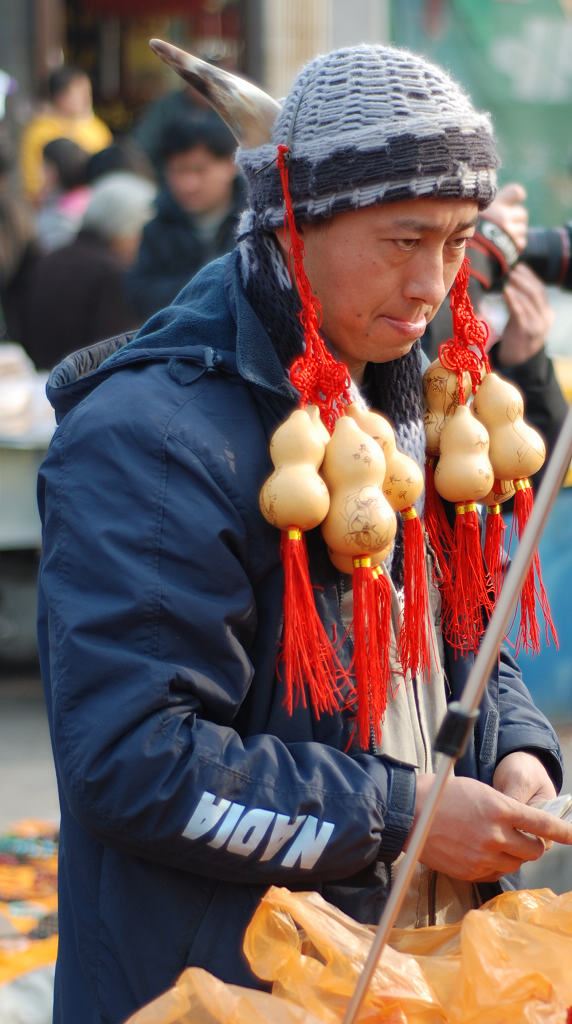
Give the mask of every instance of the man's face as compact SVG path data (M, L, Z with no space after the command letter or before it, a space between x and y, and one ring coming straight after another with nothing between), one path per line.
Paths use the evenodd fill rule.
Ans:
M225 157L217 157L203 144L186 151L173 155L168 159L165 169L165 177L170 190L179 205L189 213L199 215L224 211L231 203L233 182L236 174L236 168L233 156Z
M405 355L422 334L447 294L464 258L466 240L473 235L478 213L477 202L428 198L401 201L339 214L319 225L304 224L301 233L305 249L304 265L313 291L320 301L323 315L322 331L338 357L346 363L352 375L359 381L366 362L385 362ZM282 232L277 232L278 240L287 247Z

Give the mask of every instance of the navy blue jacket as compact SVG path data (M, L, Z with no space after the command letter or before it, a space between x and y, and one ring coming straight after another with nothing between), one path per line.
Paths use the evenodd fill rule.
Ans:
M258 509L258 489L271 470L268 437L297 400L268 338L241 290L235 253L205 268L171 307L154 317L135 339L101 362L115 346L112 341L73 355L52 372L48 390L60 423L40 473L39 500L44 529L40 577L40 654L61 799L60 934L54 1024L116 1024L171 985L186 965L202 966L225 981L256 985L240 950L244 928L268 884L317 890L364 921L377 921L391 881L391 866L411 828L416 784L412 767L349 746L351 724L342 713L316 720L306 707L287 714L275 668L280 635L283 585L278 532L264 521ZM559 786L562 772L557 738L526 692L515 663L503 654L485 697L479 720L457 771L490 782L497 761L515 748L539 751ZM308 539L320 614L342 634L339 605L341 580L316 529ZM458 697L470 665L459 657L447 666L451 694Z

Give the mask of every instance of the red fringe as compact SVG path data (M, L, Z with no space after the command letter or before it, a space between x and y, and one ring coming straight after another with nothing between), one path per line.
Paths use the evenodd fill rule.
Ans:
M425 562L425 548L423 530L415 509L411 506L402 511L404 530L404 611L399 640L400 659L404 671L410 670L412 675L420 673L424 676L428 674L430 665L429 638L430 628L430 611Z
M442 592L446 592L450 583L450 570L449 566L451 554L454 544L454 534L449 522L440 496L436 490L434 482L434 470L437 458L429 455L426 459L424 516L424 522L437 562L438 577L436 581Z
M557 650L559 646L546 592L542 580L538 551L535 552L521 591L520 602L520 622L515 645L515 653L524 650L530 654L540 654L540 629L536 613L536 602L540 604L545 622L545 636L547 645L549 645L551 635ZM516 529L517 538L521 537L530 516L533 505L533 492L529 479L513 481L516 489L513 514L513 530Z
M490 579L495 601L498 599L506 572L506 561L504 549L504 535L507 528L503 518L500 504L495 504L487 507L485 530L484 559Z
M284 703L290 714L298 703L307 706L306 690L308 692L312 708L318 719L323 712L331 713L340 707L340 682L347 674L338 659L334 644L330 641L315 606L313 591L309 575L308 558L304 534L296 527L282 532L281 555L285 578L284 605L284 625L280 661L282 666L286 692Z
M481 546L479 520L474 502L455 504L456 516L454 534L454 547L450 564L451 578L447 605L444 609L444 627L448 640L454 648L463 652L472 651L477 652L480 639L485 627L485 621L493 607L490 590L490 582L484 564Z
M372 569L370 557L355 559L352 579L353 589L354 669L357 693L357 714L359 743L363 750L369 748L372 735L378 745L381 740L382 722L385 714L390 676L391 594L389 584L385 577Z

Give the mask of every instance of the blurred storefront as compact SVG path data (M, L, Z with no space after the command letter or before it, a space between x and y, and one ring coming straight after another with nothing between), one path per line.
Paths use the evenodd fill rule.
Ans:
M388 40L390 0L354 0L350 8L345 0L18 0L0 0L0 67L18 81L18 96L12 105L17 111L16 120L24 120L30 103L39 96L46 74L64 61L85 68L92 79L96 111L118 134L127 131L144 106L161 94L182 84L176 75L157 60L147 44L151 37L164 38L208 59L212 59L258 82L276 97L284 94L300 66L320 51L365 40L378 41Z
M177 88L182 83L154 55L147 44L151 37L164 38L205 58L250 75L256 74L260 57L255 39L250 37L248 29L257 19L257 0L65 0L65 59L86 68L91 75L98 112L116 133L128 130L132 121L145 105L170 88Z
M260 0L28 0L15 4L8 0L0 0L0 67L18 81L18 93L13 102L17 120L25 119L29 105L41 95L43 84L49 71L64 62L80 66L88 72L92 80L96 110L116 133L127 131L133 120L147 103L181 82L149 51L148 40L153 36L162 37L251 76L258 77L260 56L258 21Z

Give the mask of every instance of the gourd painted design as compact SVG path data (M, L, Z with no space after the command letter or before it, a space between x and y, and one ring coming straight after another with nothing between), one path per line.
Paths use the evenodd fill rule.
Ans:
M454 413L460 403L458 380L457 373L446 369L437 358L427 369L423 375L424 419L427 452L431 455L437 455L440 450L440 438L446 422ZM471 377L467 370L463 376L463 384L466 398L471 392Z

